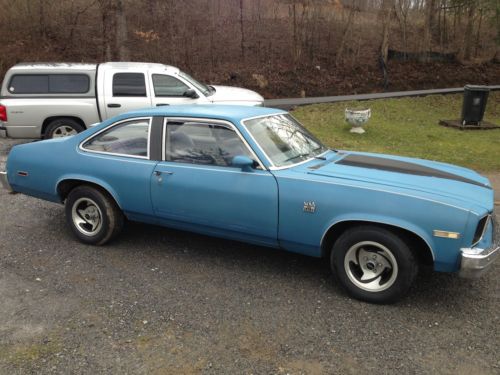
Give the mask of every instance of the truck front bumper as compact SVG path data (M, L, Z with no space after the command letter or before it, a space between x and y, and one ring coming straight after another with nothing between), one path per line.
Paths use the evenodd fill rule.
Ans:
M0 183L2 187L10 192L14 191L13 190L8 181L7 176L7 172L0 171Z
M486 272L500 253L500 246L494 244L491 248L484 249L472 248L462 248L461 260L461 264L459 272L459 277L470 278L478 278Z

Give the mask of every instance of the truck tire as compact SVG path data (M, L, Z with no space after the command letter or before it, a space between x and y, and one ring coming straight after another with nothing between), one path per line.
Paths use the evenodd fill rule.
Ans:
M60 118L50 122L45 130L44 139L48 139L60 137L64 137L74 135L86 129L79 123L73 119L69 118Z

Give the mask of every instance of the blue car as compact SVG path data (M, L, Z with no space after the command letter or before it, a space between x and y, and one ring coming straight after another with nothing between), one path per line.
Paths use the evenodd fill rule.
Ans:
M116 117L74 136L15 146L9 154L6 171L0 175L6 188L45 200L64 203L67 221L76 238L87 244L103 245L118 235L126 219L201 233L329 259L334 274L351 295L359 299L376 303L391 303L404 296L414 280L420 265L431 265L436 271L456 272L465 277L479 277L491 264L500 251L494 240L494 193L488 180L471 170L443 163L387 155L330 150L285 111L260 107L198 106L172 106L133 112Z

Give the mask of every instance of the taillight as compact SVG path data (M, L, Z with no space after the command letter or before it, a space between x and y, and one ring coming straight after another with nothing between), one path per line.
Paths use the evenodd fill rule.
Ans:
M6 122L7 120L7 114L6 107L4 105L0 105L0 121Z

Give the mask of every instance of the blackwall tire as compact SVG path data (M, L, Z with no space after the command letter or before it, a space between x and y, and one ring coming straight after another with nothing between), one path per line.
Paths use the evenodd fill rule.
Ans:
M330 260L332 271L337 278L350 295L357 299L368 302L383 304L394 303L406 295L418 272L418 260L406 242L404 237L388 229L380 227L366 225L348 229L339 237L333 246L331 253Z
M45 131L44 139L49 139L74 135L86 129L82 125L74 120L70 118L62 118L53 121L49 123Z
M111 196L103 190L87 185L81 185L70 191L65 203L65 211L68 224L77 238L83 243L95 245L103 245L112 240L121 230L123 226L124 218L120 209Z

